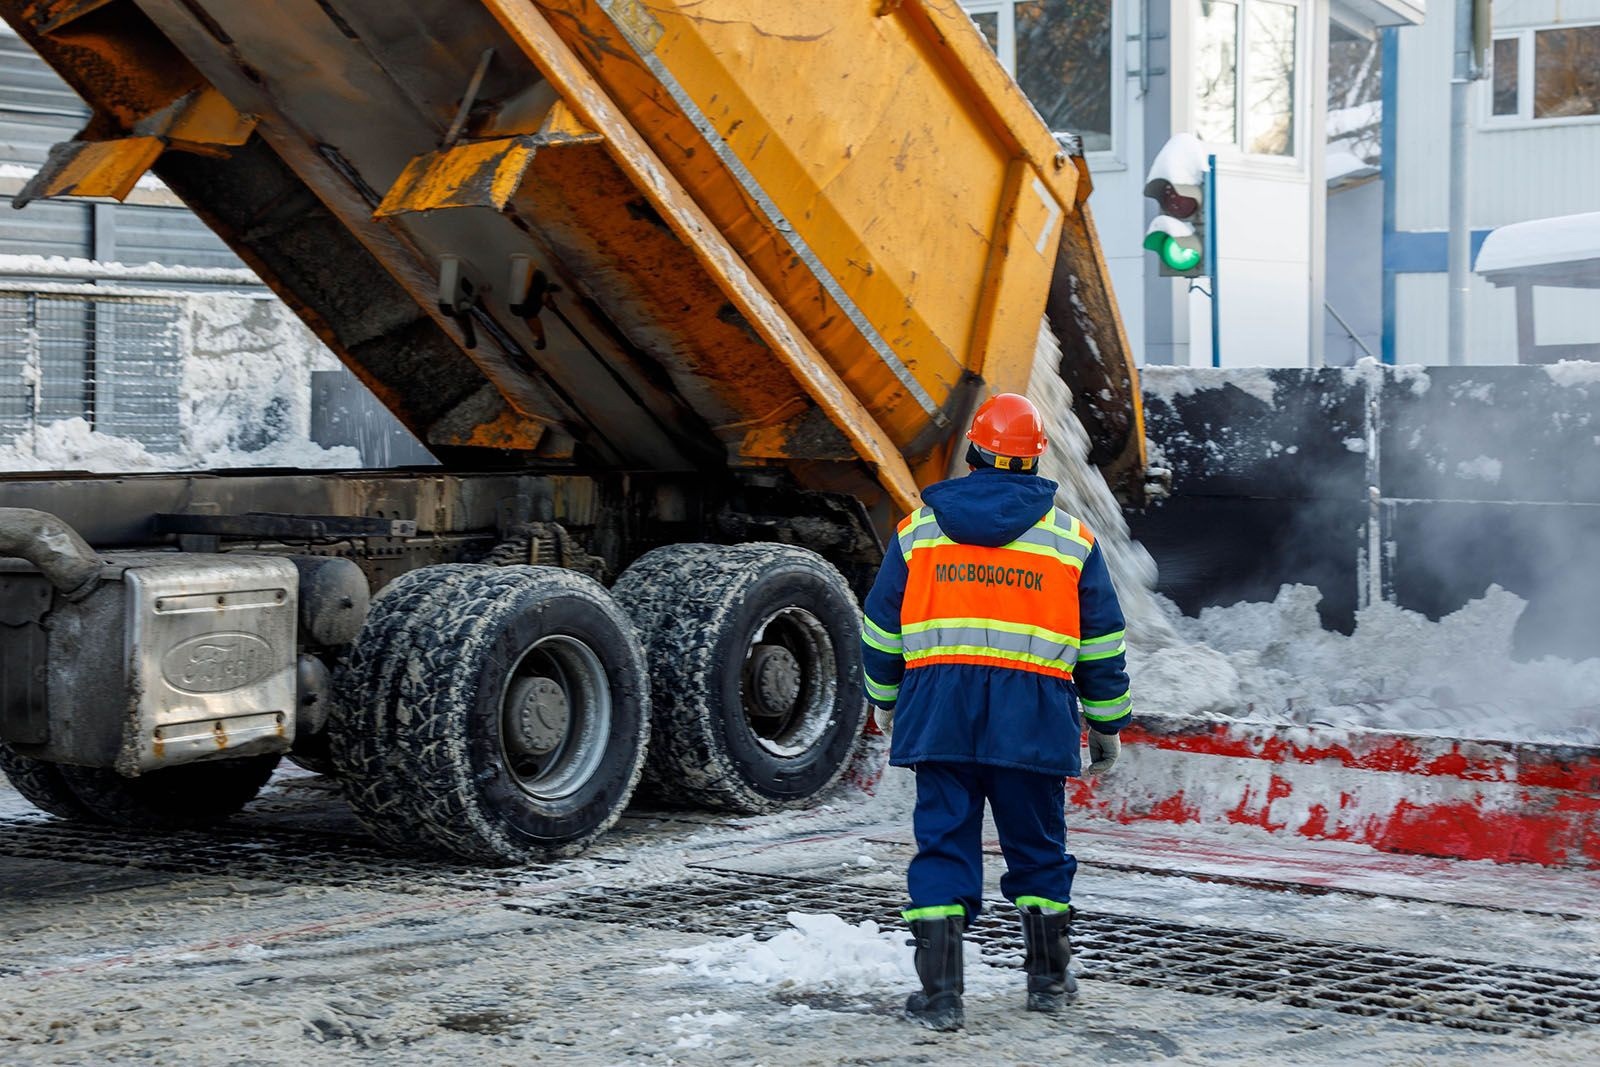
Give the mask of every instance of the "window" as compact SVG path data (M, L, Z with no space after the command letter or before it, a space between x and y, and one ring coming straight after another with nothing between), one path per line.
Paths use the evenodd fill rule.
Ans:
M1296 4L1265 0L1196 0L1193 125L1197 138L1215 145L1237 145L1246 153L1287 158L1296 155L1299 35L1299 10Z
M1488 111L1489 122L1496 124L1522 124L1536 122L1593 121L1600 116L1600 25L1562 26L1523 29L1494 39Z
M1117 78L1113 65L1113 0L973 0L965 5L989 43L1052 130L1079 135L1087 152L1106 152L1113 149L1113 101Z
M1237 141L1237 47L1238 5L1217 0L1200 3L1200 14L1196 28L1197 58L1195 73L1195 135L1204 142L1229 145Z
M1494 40L1492 53L1493 89L1492 114L1496 116L1515 116L1519 113L1518 90L1518 52L1521 38L1513 37Z
M971 13L974 20L977 24L985 37L991 49L999 53L999 38L1000 16L998 11L980 11Z

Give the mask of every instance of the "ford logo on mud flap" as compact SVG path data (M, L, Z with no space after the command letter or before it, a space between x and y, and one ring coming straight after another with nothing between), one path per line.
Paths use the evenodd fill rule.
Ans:
M243 632L218 632L187 639L172 647L161 660L164 679L174 688L191 693L219 693L250 685L269 675L277 666L271 645L260 637Z

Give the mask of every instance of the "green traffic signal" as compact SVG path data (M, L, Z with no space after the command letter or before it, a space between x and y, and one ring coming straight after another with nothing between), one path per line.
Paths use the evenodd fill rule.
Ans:
M1164 264L1170 269L1177 272L1192 272L1201 263L1202 251L1192 240L1187 241L1178 239L1160 230L1153 230L1146 237L1143 243L1146 248L1157 253Z

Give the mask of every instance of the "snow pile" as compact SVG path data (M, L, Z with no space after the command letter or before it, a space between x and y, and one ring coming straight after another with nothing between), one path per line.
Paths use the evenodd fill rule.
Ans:
M1600 385L1600 362L1585 360L1562 360L1545 366L1546 374L1559 386L1569 388L1586 388L1593 385Z
M792 928L762 942L749 935L669 951L665 954L694 976L782 991L805 991L855 995L899 993L916 987L917 980L904 929L885 931L870 919L852 926L836 914L791 912L786 917ZM1011 986L1007 974L984 963L974 942L964 944L968 992L981 985Z
M119 472L161 469L161 460L135 440L95 432L83 418L74 418L46 424L19 434L8 444L0 446L0 471L30 471L79 470L95 472Z
M254 467L351 468L363 465L358 450L345 446L326 449L307 440L284 440L271 442L256 450L220 448L204 454L151 452L135 440L96 432L81 417L54 422L18 435L8 444L0 446L0 472L84 471L94 473L124 473L226 469Z
M911 954L904 945L904 931L886 932L870 919L852 927L836 914L790 912L786 917L792 928L762 942L748 935L668 952L668 957L685 964L691 974L737 983L770 987L777 990L799 989L858 994L894 989L916 981Z
M1314 586L1284 585L1273 601L1203 609L1198 618L1186 618L1165 598L1158 598L1180 642L1152 651L1130 650L1129 666L1137 707L1150 711L1375 728L1491 738L1534 738L1561 743L1600 744L1600 658L1575 663L1548 658L1523 664L1512 659L1512 632L1527 602L1498 587L1437 622L1383 601L1359 610L1354 632L1348 636L1321 629L1317 608L1322 595Z
M181 307L173 343L181 366L178 388L178 450L156 453L135 439L99 433L82 417L31 426L8 441L0 440L0 472L78 471L121 473L263 467L342 468L363 466L359 450L350 447L323 448L311 441L311 372L338 368L337 360L279 301L240 294L173 292L161 297Z

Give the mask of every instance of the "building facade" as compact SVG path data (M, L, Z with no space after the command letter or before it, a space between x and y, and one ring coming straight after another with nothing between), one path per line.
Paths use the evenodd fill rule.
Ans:
M1318 366L1326 360L1326 135L1329 42L1339 36L1375 36L1383 26L1419 24L1424 14L1419 0L962 0L1051 127L1082 136L1095 188L1090 201L1133 348L1146 363L1210 365L1213 361L1210 295L1187 280L1160 277L1153 257L1140 244L1156 207L1144 195L1146 173L1157 152L1175 132L1192 132L1217 155L1216 238L1220 282L1219 363L1224 366Z
M1513 223L1600 210L1600 194L1592 177L1600 170L1600 0L1495 0L1489 76L1471 84L1468 138L1468 212L1474 256L1491 229ZM1450 87L1455 12L1450 5L1436 5L1425 25L1390 31L1385 40L1385 159L1392 162L1385 189L1382 276L1384 312L1383 348L1386 361L1433 364L1446 362ZM1516 363L1518 349L1516 293L1473 274L1468 305L1466 360L1474 364ZM1534 291L1540 345L1588 344L1596 341L1597 297L1593 290L1541 288Z

